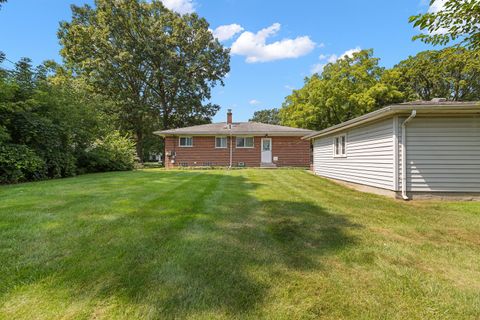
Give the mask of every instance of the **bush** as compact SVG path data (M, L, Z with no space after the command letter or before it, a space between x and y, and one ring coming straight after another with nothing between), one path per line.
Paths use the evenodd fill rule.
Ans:
M39 157L36 153L24 145L8 144L0 144L0 183L4 184L7 183L16 183L26 181L37 180L45 178L46 174L46 165L44 160Z
M102 140L97 140L91 148L87 149L83 155L79 157L79 161L78 166L81 171L88 172L119 171L131 170L134 168L136 155L134 142L127 137L123 136L117 131L113 131L106 136Z

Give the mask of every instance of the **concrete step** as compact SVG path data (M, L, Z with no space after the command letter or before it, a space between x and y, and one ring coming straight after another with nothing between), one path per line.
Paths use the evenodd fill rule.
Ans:
M277 168L276 164L272 163L261 163L260 167L263 168Z

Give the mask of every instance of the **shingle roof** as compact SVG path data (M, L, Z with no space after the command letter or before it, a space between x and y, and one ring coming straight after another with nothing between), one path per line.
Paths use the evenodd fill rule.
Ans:
M267 124L256 122L233 122L230 130L226 122L217 123L207 124L181 128L154 132L155 134L163 136L176 135L255 135L264 135L268 134L270 136L304 136L312 133L313 131L305 129L295 128L284 126Z

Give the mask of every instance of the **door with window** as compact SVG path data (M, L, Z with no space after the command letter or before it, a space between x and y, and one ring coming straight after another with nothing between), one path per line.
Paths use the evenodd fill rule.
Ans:
M272 139L270 138L262 138L261 141L261 162L264 163L272 163Z

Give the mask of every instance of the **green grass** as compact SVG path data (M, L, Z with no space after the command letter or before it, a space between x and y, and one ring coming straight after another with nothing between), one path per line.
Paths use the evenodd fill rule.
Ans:
M0 319L152 319L179 318L202 319L249 318L290 319L480 319L480 202L403 202L354 191L299 170L165 171L158 168L142 171L85 175L73 178L0 187Z

